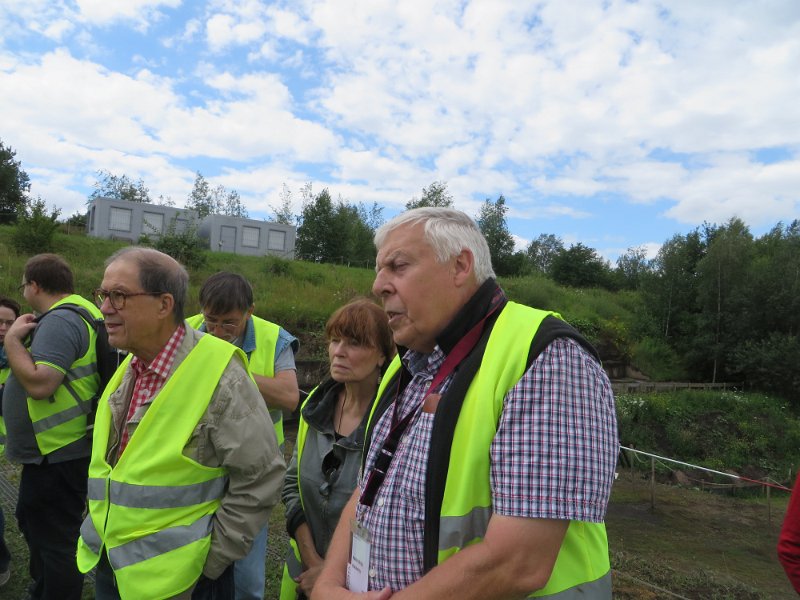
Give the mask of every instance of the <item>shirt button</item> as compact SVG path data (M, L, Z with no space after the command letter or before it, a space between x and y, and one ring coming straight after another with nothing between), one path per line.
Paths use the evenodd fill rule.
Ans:
M368 573L369 577L374 579L377 575L377 573L376 569L372 568L368 570Z
M383 507L385 503L385 501L383 497L382 497L378 499L377 503L379 507Z

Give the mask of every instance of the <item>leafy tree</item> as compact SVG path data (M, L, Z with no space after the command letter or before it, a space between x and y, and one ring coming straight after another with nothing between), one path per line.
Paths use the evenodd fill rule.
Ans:
M234 190L228 191L224 186L219 185L213 189L205 178L198 170L193 187L188 197L185 207L196 211L201 219L213 214L221 214L234 217L247 218L248 214L238 192Z
M694 335L694 324L698 310L696 303L697 275L697 264L705 253L705 246L698 231L696 230L685 235L676 235L664 243L652 263L653 276L644 280L642 291L646 313L654 325L653 337L676 341L687 340ZM686 351L685 347L680 349L675 345L675 349Z
M212 193L216 198L217 205L221 207L221 213L227 216L242 218L248 218L248 212L242 201L238 192L234 190L228 191L220 184Z
M617 260L616 272L621 283L624 288L633 290L638 289L642 279L649 269L649 264L644 247L640 246L630 248L621 256Z
M492 202L487 198L482 205L478 219L477 224L487 241L490 251L493 266L498 275L504 276L515 274L512 270L512 258L514 251L514 241L508 229L505 216L508 210L504 196L500 195L496 201Z
M800 221L796 220L785 226L780 222L766 234L755 241L753 258L747 277L750 284L748 288L752 296L751 305L754 309L742 325L747 327L750 337L754 338L771 331L794 335L800 334Z
M382 209L375 202L369 210L362 204L358 205L347 203L340 198L334 204L327 189L312 197L310 184L306 184L302 191L304 202L297 231L296 248L297 255L300 259L318 262L355 264L363 266L374 262L376 253L373 242L374 231L382 222Z
M593 249L581 243L576 243L557 255L551 265L551 276L558 284L574 287L611 287L610 268L606 261Z
M336 255L336 240L341 238L340 232L336 231L334 207L329 192L326 188L310 201L305 202L302 208L297 231L295 251L298 257L304 260L319 262L333 262Z
M77 211L71 215L65 222L70 228L85 229L87 222L87 213Z
M102 197L111 198L133 202L147 203L151 203L151 200L148 189L141 178L135 182L126 175L117 176L105 170L99 170L97 173L97 179L94 184L94 190L89 197L89 201Z
M564 245L561 239L552 234L540 234L536 239L530 242L526 249L527 259L534 269L545 274L550 274L553 261L560 253L564 251Z
M15 160L16 152L10 147L6 147L0 139L0 224L7 224L16 222L18 217L24 214L28 193L30 189L29 175L21 168L21 162Z
M753 248L753 240L748 228L739 218L733 218L725 226L717 228L710 240L706 254L698 263L698 302L702 310L698 331L699 339L710 341L702 353L698 352L697 361L711 362L709 375L712 382L716 382L718 375L724 373L724 360L727 348L733 348L737 342L743 342L741 334L740 317L749 311L747 290L749 282L746 276Z
M282 190L279 196L280 200L278 207L270 206L273 211L275 219L275 222L286 225L294 225L294 216L292 212L292 192L285 183L282 186Z
M12 244L17 251L23 254L30 254L53 251L53 237L59 226L57 221L60 214L60 209L53 207L48 215L45 201L38 196L36 200L27 199L18 217L16 226L12 234Z
M197 171L192 190L189 195L185 207L196 211L201 219L209 215L217 212L217 207L214 199L211 194L210 185L201 173Z
M789 335L777 332L771 332L762 340L748 340L732 349L729 356L732 370L743 375L750 385L764 391L777 394L791 401L795 407L800 408L800 349L800 338L796 335Z
M451 207L453 204L453 198L447 189L447 182L438 181L434 181L426 188L422 188L422 194L420 198L413 197L405 206L407 210L422 207Z

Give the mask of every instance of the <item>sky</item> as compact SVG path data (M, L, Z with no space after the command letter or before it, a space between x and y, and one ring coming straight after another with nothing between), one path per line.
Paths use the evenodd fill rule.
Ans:
M213 185L238 191L251 217L272 219L284 189L290 190L295 215L300 213L303 184L351 203L378 204L389 219L434 181L445 181L457 207L475 217L486 199L506 198L508 226L520 249L541 234L555 234L567 244L584 243L612 262L629 248L642 247L653 257L663 242L707 222L721 224L738 216L756 236L800 217L800 3L796 0L529 1L525 0L334 0L257 1L253 0L3 0L0 4L0 141L13 148L31 182L31 193L68 215L84 211L100 170L143 180L154 200L160 196L184 207L198 171Z

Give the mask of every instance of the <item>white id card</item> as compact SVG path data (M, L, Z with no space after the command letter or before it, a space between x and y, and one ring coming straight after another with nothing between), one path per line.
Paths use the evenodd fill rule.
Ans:
M350 560L347 566L346 575L346 581L347 589L353 592L368 592L370 544L370 536L368 530L355 521L351 521L351 530L352 534L351 553Z

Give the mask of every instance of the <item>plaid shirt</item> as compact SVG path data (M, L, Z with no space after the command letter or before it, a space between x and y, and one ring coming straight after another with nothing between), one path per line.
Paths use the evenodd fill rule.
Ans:
M601 522L604 517L614 473L618 448L613 394L607 378L600 365L572 339L555 339L537 359L514 388L507 394L497 433L492 443L490 481L494 512L502 515L535 518L549 518ZM435 374L446 357L438 345L432 354L425 355L410 351L403 358L413 378L399 399L399 418L413 410L416 414L405 433L372 507L357 504L357 519L372 534L369 589L379 590L388 585L393 591L403 589L422 577L425 506L425 475L434 414L422 413L420 404ZM376 425L360 485L362 489L391 425L393 409L391 405ZM443 393L451 384L452 374L442 385Z
M165 383L175 359L177 349L186 334L184 325L179 325L166 344L149 365L134 355L130 364L135 377L135 381L131 399L126 418L126 424L130 421L139 409L153 398L161 389ZM122 454L129 440L128 427L123 427L118 455Z

